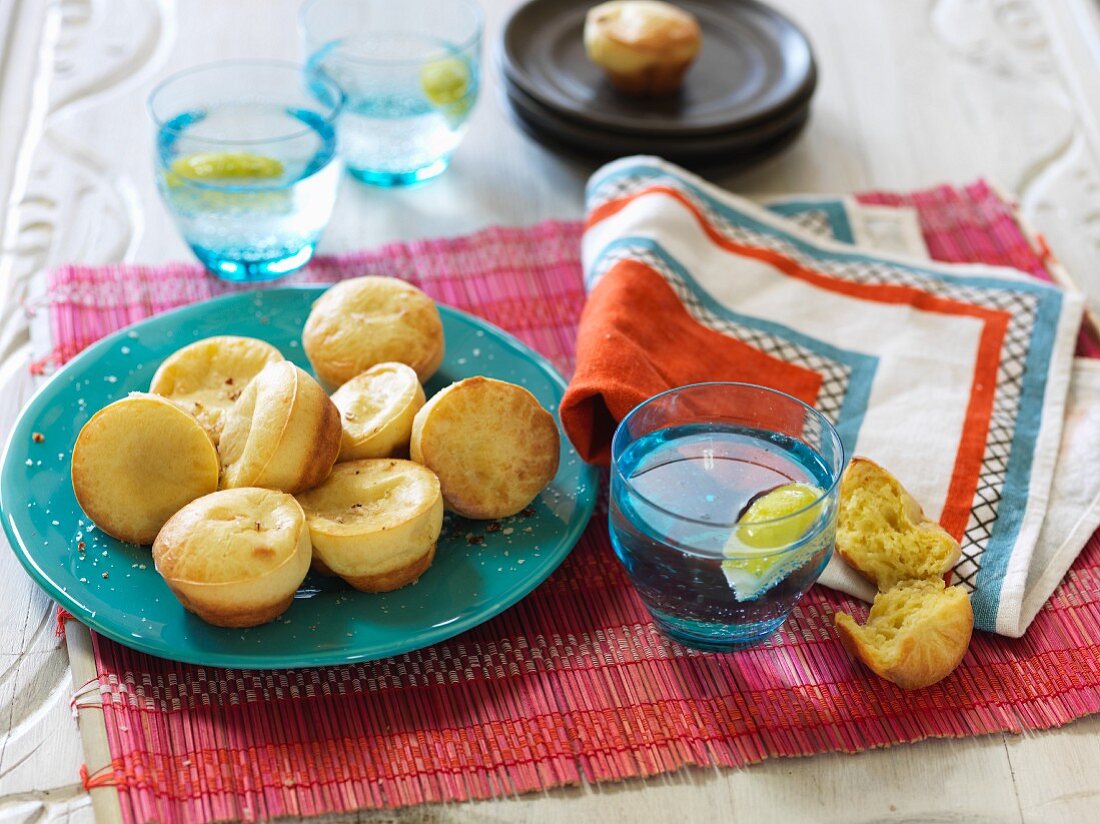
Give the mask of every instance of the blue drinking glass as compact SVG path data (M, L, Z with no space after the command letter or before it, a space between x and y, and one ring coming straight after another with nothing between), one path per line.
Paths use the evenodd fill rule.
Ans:
M474 0L308 0L300 11L299 26L311 82L336 81L348 98L338 123L341 153L351 174L363 182L380 186L401 186L427 180L443 173L465 132L467 120L478 96L483 16Z
M612 441L610 529L615 551L647 609L663 632L688 646L712 650L729 650L760 642L776 630L824 569L834 545L840 476L845 462L844 448L835 429L820 413L793 397L771 389L742 383L701 383L669 390L638 405L619 424Z
M290 63L261 61L233 61L206 65L176 74L154 89L147 104L156 127L155 156L157 186L184 239L204 265L220 278L240 282L257 282L285 276L308 262L333 210L342 169L336 147L335 121L345 99L337 84L319 77L307 89L300 67Z

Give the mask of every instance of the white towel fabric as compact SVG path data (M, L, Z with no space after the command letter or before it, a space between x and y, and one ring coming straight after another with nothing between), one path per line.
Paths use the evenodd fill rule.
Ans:
M1020 638L1064 576L1089 537L1100 527L1100 360L1076 358L1073 365L1063 431L1047 511L1027 571L1006 582L1002 597L1005 605L1017 605L999 614L999 632ZM842 200L857 245L866 248L928 258L914 209L863 205L851 199ZM870 602L876 589L835 556L819 580L822 584ZM797 203L813 202L814 198L796 198Z

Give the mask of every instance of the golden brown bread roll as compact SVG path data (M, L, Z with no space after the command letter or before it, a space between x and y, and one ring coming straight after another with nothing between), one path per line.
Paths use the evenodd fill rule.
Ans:
M135 393L100 410L81 429L72 452L72 483L77 500L84 511L100 529L118 539L137 544L150 544L166 521L186 503L217 489L218 459L213 443L194 417L158 395Z
M410 461L393 459L365 459L338 464L323 484L299 496L299 501L305 510L315 554L315 565L320 571L338 575L354 587L363 591L382 592L399 588L417 579L431 565L442 525L443 502L438 479L429 469Z
M309 533L301 506L288 494L266 489L246 487L213 492L181 508L164 526L153 545L153 559L157 570L184 607L209 623L225 627L250 627L273 620L290 606L295 593L307 573L311 559Z
M302 336L304 349L319 378L330 385L338 387L376 364L395 361L406 364L415 370L421 382L426 381L438 368L445 352L442 323L435 303L419 289L397 278L369 276L344 281L331 287L315 302L305 325Z
M425 393L414 370L402 363L384 363L376 365L342 385L331 397L341 416L342 434L339 461L407 455L414 416L425 403Z
M959 561L960 549L958 542L937 523L925 517L920 505L889 472L866 458L854 457L846 469L841 482L836 544L837 554L880 589L888 589L900 580L942 578Z
M556 475L559 458L559 433L554 419L528 390L516 385L483 377L473 377L455 383L437 393L415 416L410 446L411 459L426 466L438 475L446 507L463 516L476 519L490 519L510 516L525 508Z
M283 360L282 354L272 345L254 338L231 336L216 336L197 341L178 350L164 361L153 376L149 391L167 398L195 416L217 446L225 415L253 377L268 363Z
M622 92L638 95L661 95L676 91L682 84L684 75L701 49L701 31L695 16L671 4L657 0L611 0L588 10L584 29L584 42L589 59L602 68L613 85Z
M961 586L946 587L942 580L914 580L900 583L891 589L877 594L866 623L860 626L848 614L838 613L834 617L840 638L846 649L877 674L905 689L926 687L943 679L957 667L966 653L973 629L973 614L969 597Z
M267 365L252 379L227 415L218 448L222 471L221 488L258 486L293 493L315 486L327 477L340 449L341 427L338 411L322 388L306 373L288 361L280 361Z

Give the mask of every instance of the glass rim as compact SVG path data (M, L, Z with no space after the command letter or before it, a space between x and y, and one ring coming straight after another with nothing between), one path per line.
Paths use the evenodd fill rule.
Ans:
M752 527L767 527L777 525L803 514L819 506L830 497L839 484L846 461L846 449L834 425L816 409L790 394L758 384L730 381L705 381L669 388L642 401L629 411L617 425L612 437L611 452L611 470L619 480L631 489L631 494L641 500L648 506L679 521L712 527L733 529L741 525L738 520L726 521L706 521L677 513L655 502L640 492L622 472L616 459L616 442L630 420L646 406L670 394L690 390L711 387L748 389L786 399L811 412L824 426L825 431L831 434L839 450L839 470L828 487L813 501L786 515L752 523ZM798 541L774 550L762 549L758 551L741 553L728 557L755 557L768 554L781 554L798 546Z
M289 61L265 59L231 59L204 63L176 72L159 82L150 92L146 100L146 108L155 125L160 129L171 128L169 124L172 118L164 119L157 113L155 105L157 98L173 84L190 76L209 71L234 67L275 69L292 71L297 77L305 77L305 66ZM276 143L293 140L310 134L315 130L308 126L303 126L291 132L272 137L256 138L215 138L189 135L188 140L213 145L224 145L243 146ZM342 88L328 76L318 76L333 92L334 102L323 107L329 111L315 111L328 124L333 124L346 103L347 98ZM172 128L175 133L180 130Z
M483 9L475 0L449 0L465 7L472 12L474 25L471 35L453 47L456 52L464 52L475 46L482 38L484 31L485 17ZM340 55L348 62L365 65L398 67L403 66L419 66L435 58L372 58L352 52ZM298 25L301 33L310 41L309 48L313 52L313 42L318 40L306 19L311 10L322 3L331 2L331 0L305 0L298 11ZM456 56L441 48L439 54L450 57Z

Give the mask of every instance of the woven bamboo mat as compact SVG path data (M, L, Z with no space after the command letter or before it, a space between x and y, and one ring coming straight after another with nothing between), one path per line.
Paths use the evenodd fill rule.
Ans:
M116 785L126 821L182 822L299 816L514 794L587 780L600 781L658 774L690 765L744 766L769 757L864 749L914 740L1049 728L1100 710L1100 537L1095 535L1022 640L977 634L959 671L937 686L907 694L852 664L833 635L832 614L839 608L862 615L867 608L821 587L812 589L777 635L761 647L731 654L700 654L660 637L614 558L602 510L563 566L531 596L483 626L439 645L383 661L329 668L266 672L196 667L152 658L93 635L112 766L95 780ZM572 365L572 343L583 300L577 223L547 223L528 229L491 229L463 239L419 242L317 261L295 279L320 283L367 273L396 275L418 284L436 299L483 316L545 353L568 375ZM55 362L61 363L97 338L138 319L228 290L192 265L66 268L52 274L49 288ZM1023 233L1009 205L985 184L941 188L904 196L873 194L866 201L916 206L929 249L940 260L1009 264L1049 280L1053 269L1043 246Z

